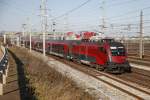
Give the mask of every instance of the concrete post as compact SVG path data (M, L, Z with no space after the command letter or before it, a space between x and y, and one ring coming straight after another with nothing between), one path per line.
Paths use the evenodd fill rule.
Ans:
M18 36L17 39L17 46L20 46L20 41Z
M2 76L2 83L5 84L6 84L6 74L3 73Z
M140 19L140 42L139 47L140 59L144 58L143 57L143 12L141 10Z
M0 95L3 95L3 85L4 84L0 83Z
M3 74L1 70L0 73L0 95L3 95L3 81L2 83L3 79L2 74Z
M6 44L6 35L4 33L4 44Z

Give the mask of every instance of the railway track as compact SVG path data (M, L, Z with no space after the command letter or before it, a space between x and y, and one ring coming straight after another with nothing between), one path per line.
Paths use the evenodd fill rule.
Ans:
M129 62L133 64L144 66L146 66L148 68L150 66L150 62L145 62L133 59L128 59ZM141 67L140 69L145 69ZM134 66L132 67L136 67L137 66ZM137 67L137 68L138 68L139 67Z
M139 60L142 61L150 61L150 57L149 56L145 56L145 57L141 59L137 56L128 56L128 58L133 59Z
M148 72L145 73L147 74L143 74L142 71L140 71L135 68L134 68L132 73L127 73L119 75L108 74L108 73L97 71L97 70L86 65L81 64L74 62L69 61L62 59L59 57L53 56L49 56L51 57L66 64L71 66L71 67L80 71L97 79L98 80L102 81L111 86L116 88L117 89L118 89L134 97L141 100L143 99L143 96L150 99L150 73ZM123 87L125 88L122 88Z
M136 68L132 68L133 72L139 74L143 75L144 76L150 77L150 72L149 71L141 70Z
M150 77L146 75L141 74L133 72L132 74L127 74L116 76L119 78L124 80L125 81L135 83L140 86L144 87L148 89L150 89L150 84L149 86L150 81Z
M142 59L138 58L140 57L134 56L128 56L128 60L132 63L138 64L141 65L150 66L150 57L148 56L147 56Z

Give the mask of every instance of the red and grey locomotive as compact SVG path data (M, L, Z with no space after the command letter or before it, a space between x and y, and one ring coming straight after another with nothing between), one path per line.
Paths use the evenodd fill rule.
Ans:
M63 58L79 62L80 63L84 63L96 68L96 69L100 70L104 70L108 72L115 73L131 72L131 67L128 62L127 60L127 56L125 48L123 44L119 42L117 42L113 39L101 39L98 41L88 41L70 40L47 40L46 43L46 52L50 54L52 54L63 57ZM42 50L42 43L38 41L39 42L34 42L34 44L33 49L37 49Z

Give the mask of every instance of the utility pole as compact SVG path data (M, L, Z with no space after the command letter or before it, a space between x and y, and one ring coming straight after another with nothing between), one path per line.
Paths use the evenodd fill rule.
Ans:
M128 29L127 27L128 31L131 31L131 24L128 24Z
M28 31L29 29L28 33L29 31L29 36L30 48L30 53L32 49L32 45L31 41L32 43L31 37L32 27L31 23L30 18L27 18L28 24Z
M22 37L23 47L25 47L25 28L26 24L22 24L23 32L22 31L23 35ZM21 40L20 39L20 41L21 41Z
M68 14L66 14L64 18L65 31L66 32L68 32L69 28L68 18Z
M47 7L46 6L47 0L41 0L41 7L40 5L41 13L41 25L42 23L41 27L42 26L43 40L43 54L45 57L45 35L47 31L47 16L48 18L47 13Z
M16 41L17 45L18 46L20 47L20 36L17 36L16 39L17 43Z
M31 41L32 37L31 36L32 28L30 28L30 53L32 49L32 39ZM32 27L32 26L31 25L31 27Z
M6 36L5 32L3 36L4 38L4 44L6 44Z
M65 33L67 33L69 29L68 14L66 14L64 18L64 31L63 38L66 38L67 37Z
M143 11L141 11L140 14L140 43L139 47L140 59L144 58L143 57Z

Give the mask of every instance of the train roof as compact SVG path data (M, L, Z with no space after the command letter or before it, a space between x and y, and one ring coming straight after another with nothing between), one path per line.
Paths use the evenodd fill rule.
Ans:
M81 40L46 40L47 43L53 42L54 43L69 44L67 45L78 44L86 44L89 45L87 44L92 45L103 45L105 43L109 44L111 46L123 46L123 44L115 41L114 39L108 38L103 38L105 39L100 39L97 41ZM37 40L39 41L33 41L36 42L42 42L42 40Z
M115 40L110 38L106 38L102 39L97 40L99 41L95 41L85 40L87 39L83 40L47 40L48 43L48 41L51 42L64 43L69 44L76 43L80 44L81 43L91 43L89 44L98 43L96 44L108 43L115 42Z

